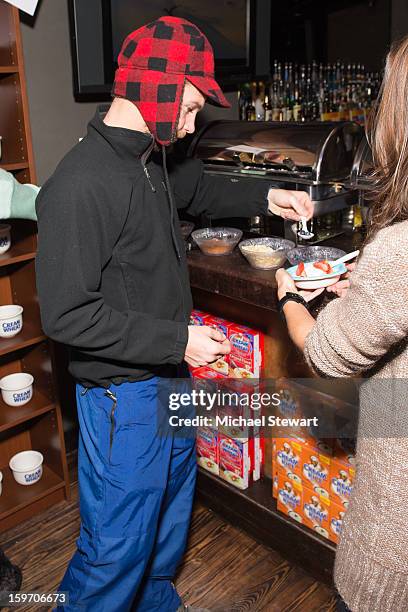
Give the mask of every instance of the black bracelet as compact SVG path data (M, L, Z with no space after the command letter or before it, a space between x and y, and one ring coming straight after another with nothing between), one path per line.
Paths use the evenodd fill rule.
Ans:
M283 306L289 301L293 301L303 305L307 310L309 310L308 305L305 299L300 295L296 293L291 292L287 292L285 296L278 301L278 310L280 314L284 317Z

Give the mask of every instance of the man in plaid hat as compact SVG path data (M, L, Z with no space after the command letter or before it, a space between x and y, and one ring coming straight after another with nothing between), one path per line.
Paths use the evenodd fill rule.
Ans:
M216 329L188 325L192 304L184 245L179 226L177 208L186 208L193 216L205 212L213 217L250 216L272 212L295 220L312 215L312 205L306 194L276 190L266 193L263 187L240 180L227 184L204 175L201 161L166 159L166 147L194 130L195 116L206 100L224 107L229 106L214 78L214 57L208 41L194 24L175 17L164 17L130 34L123 44L113 90L114 100L103 122L97 114L89 124L87 136L64 158L37 198L39 241L36 269L43 330L51 337L70 346L70 371L77 383L77 405L80 430L78 461L81 525L77 548L59 589L68 593L70 602L58 609L97 612L174 612L185 608L172 582L186 545L194 492L196 469L194 437L180 436L164 417L169 407L158 392L162 380L187 377L185 363L201 367L230 352L229 341Z

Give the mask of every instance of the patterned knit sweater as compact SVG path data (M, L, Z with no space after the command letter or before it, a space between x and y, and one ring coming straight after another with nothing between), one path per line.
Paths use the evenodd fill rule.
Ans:
M335 570L335 583L344 600L353 612L406 612L408 608L408 220L380 231L371 243L366 246L351 277L351 287L346 296L332 301L318 316L316 324L306 340L305 355L308 363L318 375L326 377L342 377L361 376L367 378L360 390L359 429L356 462L356 479L351 502L343 523L343 530L336 557Z

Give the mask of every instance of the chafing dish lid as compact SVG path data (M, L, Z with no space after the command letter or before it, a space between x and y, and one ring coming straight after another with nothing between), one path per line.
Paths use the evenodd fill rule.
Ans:
M360 125L350 122L319 122L307 123L285 122L251 122L227 120L209 122L205 125L195 138L190 148L190 154L201 159L208 165L261 169L269 173L289 174L318 182L342 181L349 178L355 154L363 133Z
M374 169L373 164L372 151L365 135L364 135L357 149L350 178L350 187L361 189L372 189L374 184L373 175L373 171Z

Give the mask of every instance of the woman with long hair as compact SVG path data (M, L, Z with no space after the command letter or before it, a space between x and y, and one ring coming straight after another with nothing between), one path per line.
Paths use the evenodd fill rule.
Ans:
M278 294L292 340L304 354L309 365L317 375L332 378L361 376L365 380L360 389L360 404L356 464L356 479L350 506L344 518L342 534L336 556L334 581L341 597L339 609L355 612L404 612L408 609L408 338L408 36L392 47L387 59L381 93L368 132L374 159L375 200L372 206L368 235L363 251L350 277L347 292L341 285L338 298L331 301L321 312L316 321L309 313L305 303L299 303L298 291L291 277L283 269L277 272Z

